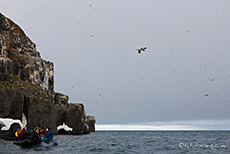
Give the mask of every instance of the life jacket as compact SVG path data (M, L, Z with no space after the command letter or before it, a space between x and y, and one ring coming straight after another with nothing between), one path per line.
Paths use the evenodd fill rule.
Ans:
M25 130L21 129L18 134L18 136L21 140L23 137L22 134L23 136L23 131Z
M53 139L53 131L52 133L51 128L46 134L46 136L44 136L50 140Z
M41 131L40 130L36 125L35 132L37 134L39 134Z
M17 130L15 133L15 137L20 137L18 135L19 131Z
M45 131L43 135L43 136L47 136L46 135L48 131Z

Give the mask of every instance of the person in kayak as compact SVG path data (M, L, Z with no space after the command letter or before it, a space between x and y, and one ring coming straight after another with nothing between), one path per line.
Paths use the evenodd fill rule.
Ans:
M37 124L33 131L33 141L36 142L40 143L41 141L41 128L40 124Z
M15 140L16 140L20 139L19 135L20 131L20 128L18 128L17 130L16 128L15 136Z
M43 139L43 141L49 141L53 139L53 133L51 129L52 128L48 128L48 130L45 135Z

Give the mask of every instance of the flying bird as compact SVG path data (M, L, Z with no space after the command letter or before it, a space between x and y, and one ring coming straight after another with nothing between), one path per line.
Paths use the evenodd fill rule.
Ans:
M212 78L211 80L210 78L210 81L214 81L215 79L216 78Z
M187 30L185 32L187 33L191 31Z
M146 50L148 48L146 47L142 48L137 49L138 53L141 54L141 52Z
M206 94L205 93L204 97L208 97L210 95Z

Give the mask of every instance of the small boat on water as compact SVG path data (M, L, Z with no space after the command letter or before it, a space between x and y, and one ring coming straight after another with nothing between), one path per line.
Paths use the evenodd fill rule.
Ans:
M21 139L19 140L15 140L14 143L16 145L18 145L22 147L26 147L36 145L36 144L40 144L41 143L41 139L37 140L31 139Z
M30 139L24 139L16 140L15 139L14 144L22 147L29 147L34 145L38 145L42 143L42 142L45 143L41 145L52 145L57 146L58 144L55 140L51 139L52 140L42 141L43 140L39 138L38 140Z
M41 143L42 141L48 145L58 145L58 143L53 141L53 131L52 133L51 128L47 128L44 132L40 130L40 125L37 125L33 131L31 130L27 130L27 132L24 128L19 130L18 128L16 132L15 131L15 136L16 138L14 142L15 145L18 145L22 147L26 147L36 145Z

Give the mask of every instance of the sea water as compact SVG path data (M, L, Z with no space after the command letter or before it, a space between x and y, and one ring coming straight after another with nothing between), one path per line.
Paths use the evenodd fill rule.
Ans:
M14 145L12 141L8 141L0 139L0 154L10 154L8 153L17 154L34 153L49 154L53 153L58 154L97 154L108 154L136 154L167 153L173 154L184 153L226 153L230 153L230 131L98 131L85 135L55 135L54 139L58 144L58 146L51 144L42 143L42 144L27 148L21 148L20 146Z

